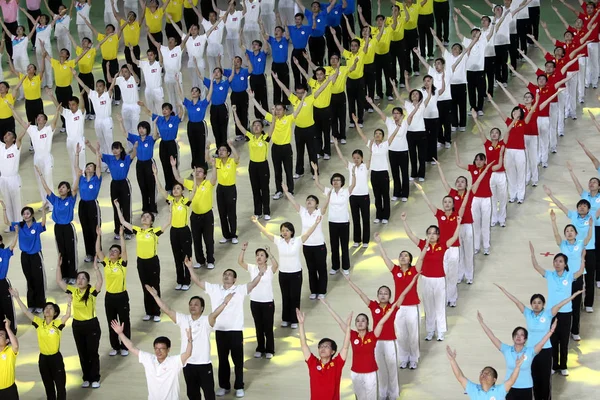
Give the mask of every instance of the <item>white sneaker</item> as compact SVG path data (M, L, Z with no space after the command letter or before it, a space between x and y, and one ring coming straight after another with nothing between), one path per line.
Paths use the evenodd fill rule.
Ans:
M111 349L109 353L109 356L116 356L117 354L117 350Z
M215 267L214 263L208 263L207 265L207 269L211 270L215 268Z
M409 181L414 181L415 179L415 178L411 176L410 178L409 176Z
M564 369L560 371L561 375L564 376L569 376L569 372L568 369Z
M444 333L438 333L437 340L438 341L444 341L445 337L444 338Z
M182 289L182 285L180 284L178 284L175 286L175 290L180 290Z
M373 108L369 108L367 111L369 112L367 113L373 113L374 111L374 109Z
M374 100L380 100L381 98L377 95L375 95L373 99Z
M90 386L90 382L88 381L84 381L81 386L83 388L89 388Z
M91 387L94 389L100 388L100 383L98 382L92 382Z
M294 175L293 173L293 179L298 179L302 177L303 175L304 174L299 174L295 173Z
M418 179L419 182L424 182L425 180L426 179L421 177L419 178Z
M120 350L120 355L124 357L129 355L129 354L128 350L124 349Z
M355 124L354 123L350 123L349 126L351 128L355 128Z
M461 132L465 132L466 131L466 127L459 127L459 131Z
M418 362L412 361L411 361L409 365L409 368L412 369L417 369L418 364L416 363Z
M347 276L350 274L349 270L342 270L342 273Z
M580 341L581 339L580 335L571 334L572 339L575 341Z
M151 318L153 318L149 315L145 315L142 319L144 321L150 321Z
M372 222L375 224L379 224L381 222L380 219L376 219Z
M431 341L433 338L435 332L428 332L426 337L425 338L426 341Z
M262 358L262 353L260 352L255 352L254 354L254 358Z
M184 291L188 291L190 288L190 286L188 285L182 285L181 290Z
M341 139L340 142L342 144L346 144L347 143L346 139Z
M406 197L402 197L401 200L403 202L407 202L408 200L408 198Z
M388 96L387 99L389 101L393 101L394 99L394 97L392 96Z
M332 275L336 275L338 271L339 270L330 269L329 274Z
M272 197L273 200L278 200L282 198L283 197L283 193L281 192L276 192Z
M291 329L297 329L298 327L298 323L291 323L290 326Z
M222 389L224 388L220 388L216 391L215 395L221 397L230 392L230 390Z
M161 317L159 316L154 316L153 319L154 322L161 322Z
M597 288L600 288L600 281L597 281L596 284Z
M368 248L369 244L367 243L363 243L362 247L364 248Z
M483 254L485 255L489 255L490 253L490 249L488 248L484 248Z
M310 295L309 298L311 300L316 300L317 298L317 294L314 294L314 293Z
M280 325L282 327L288 327L289 325L287 321L282 321Z
M364 127L362 123L359 123L359 127L362 128Z
M326 297L326 295L324 294L320 294L316 297L319 299L325 299Z
M274 355L273 353L266 353L265 357L267 358L265 359L272 359Z
M271 216L267 214L265 215L264 216L264 220L266 221L271 220Z
M195 263L193 266L194 269L199 269L201 268L201 264L199 263Z
M331 158L329 154L324 154L324 160L330 160L330 158Z
M237 389L235 395L236 398L241 398L245 396L245 393L243 389Z
M484 116L484 112L481 110L480 110L477 112L478 116Z
M224 238L220 239L219 242L220 244L224 244L228 242L228 239Z
M591 307L585 307L585 311L588 313L593 313L593 308Z
M360 243L356 242L354 242L352 247L357 248L360 246ZM600 289L600 284L598 286Z
M450 149L451 147L451 143L445 143L445 147L446 149Z
M382 219L381 223L384 224L388 224L389 221L386 219Z
M466 283L470 285L473 284L473 280L471 279L467 279Z
M238 244L239 242L239 240L238 239L234 237L234 238L231 239L231 243L234 244Z
M406 369L408 365L408 362L406 361L402 361L400 364L399 368L402 369Z
M457 131L457 127L453 126L451 128L451 132L456 132Z
M391 201L397 201L400 199L398 197L394 196L392 196L391 199Z

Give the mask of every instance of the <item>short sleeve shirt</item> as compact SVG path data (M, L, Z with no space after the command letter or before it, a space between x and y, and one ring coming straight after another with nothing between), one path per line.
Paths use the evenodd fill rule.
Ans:
M382 331L378 339L381 340L395 340L396 338L394 326L395 315L396 315L398 309L394 307L394 311L390 311L392 308L392 303L382 306L375 301L370 301L369 306L371 313L373 321L373 329L377 326L385 314L390 312L394 313L390 317L384 324ZM354 357L357 355L354 353Z
M179 400L179 375L184 365L182 364L180 355L169 356L160 364L155 355L143 351L139 351L138 362L143 365L146 377L148 393L148 400Z
M422 240L420 240L418 246L421 250L427 246L427 250L423 261L422 274L425 277L436 278L445 277L445 274L443 266L444 255L447 249L446 244L444 243L437 243L433 245Z
M457 222L458 215L456 211L452 212L449 216L442 210L438 209L435 215L437 220L440 231L439 241L442 243L446 243L453 236L455 232L457 227L458 221ZM459 247L461 242L457 239L451 247Z
M504 356L506 363L506 373L505 380L508 380L516 367L516 359L521 356L523 356L523 361L516 381L513 386L513 388L518 389L533 388L533 382L531 372L531 367L533 359L536 356L534 348L525 346L520 352L516 352L515 347L502 343L500 350Z
M492 386L487 392L483 390L482 386L471 381L467 381L466 392L470 400L500 400L504 399L507 393L505 389L504 384L500 384Z
M394 265L391 272L393 276L394 283L395 289L395 301L412 281L417 273L416 269L412 266L408 268L408 269L405 273L400 266ZM407 306L418 305L420 302L417 289L418 285L418 280L415 284L407 294L401 306Z
M355 373L369 373L377 371L378 369L377 363L375 359L375 347L378 339L372 331L367 331L364 337L360 337L358 332L354 330L351 330L351 344L353 353L351 370Z
M528 332L527 346L532 347L538 344L549 331L552 323L553 317L551 308L545 307L540 313L536 314L532 309L525 307L523 314L525 318ZM543 344L543 349L551 348L552 346L550 340Z
M340 385L341 377L345 361L338 355L332 358L327 364L323 365L317 357L312 354L306 362L309 370L311 400L336 400L340 399Z
M570 297L572 293L572 283L574 280L573 272L564 270L561 276L555 271L550 271L546 270L544 277L547 281L548 291L548 297L546 307L551 308L562 301ZM572 302L569 302L558 311L565 313L572 312Z

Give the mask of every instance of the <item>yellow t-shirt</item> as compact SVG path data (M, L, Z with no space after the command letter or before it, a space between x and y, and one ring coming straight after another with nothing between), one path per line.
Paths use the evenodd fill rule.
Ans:
M315 123L313 113L313 108L314 98L312 94L305 96L303 106L296 118L295 123L296 127L301 128L305 128L312 127ZM290 102L296 110L299 105L301 100L294 94L291 94L289 97Z
M394 30L390 27L385 27L383 33L381 37L374 46L375 48L375 54L382 55L389 53L390 45L392 37ZM379 34L379 27L371 27L373 37L377 37Z
M255 162L263 162L267 160L268 150L268 143L270 140L269 136L263 132L258 138L252 133L247 130L246 135L248 139L249 155L250 161Z
M174 22L178 22L182 19L183 9L183 4L184 0L171 0L167 6L166 9L166 13L170 15L173 21Z
M18 353L14 352L11 345L9 343L0 353L0 390L8 388L12 386L15 382L16 357Z
M68 60L61 64L57 59L51 59L51 65L54 73L55 81L57 87L66 87L71 86L73 76L71 68L75 68L75 60Z
M145 20L147 28L150 33L159 33L162 29L162 24L164 15L164 11L162 8L158 7L154 14L148 6L145 11Z
M331 101L332 87L331 81L321 92L314 100L313 106L320 109L326 108L330 105ZM310 79L308 84L312 91L313 96L320 87L325 84L326 80L320 83L315 79Z
M3 97L0 96L0 119L4 119L9 118L13 116L13 112L12 109L5 103L7 102L14 106L15 101L13 95L9 92Z
M97 51L95 47L89 49L87 53L79 60L78 64L79 68L79 72L82 73L87 74L93 71L94 64ZM83 53L83 48L77 45L76 50L77 57Z
M36 75L32 78L26 77L23 81L22 85L25 99L28 100L36 100L41 98L41 77L38 75ZM23 78L24 74L19 74L19 79Z
M171 195L168 195L167 201L171 204L172 210L171 209L172 216L171 223L173 228L182 228L187 226L188 220L188 208L191 203L191 201L183 196L178 199Z
M273 144L279 145L283 145L290 144L292 136L292 126L294 125L295 119L293 115L285 115L281 118L278 118L275 125L274 131L271 138ZM268 112L265 116L265 118L268 122L273 123L274 116Z
M152 227L147 229L142 228L137 226L133 226L133 232L136 236L136 245L137 257L141 259L148 259L152 258L157 255L158 237L164 233L161 228Z
M206 179L198 185L196 192L191 204L193 214L201 215L206 213L212 210L213 204L213 191L214 187L208 178ZM189 190L193 190L193 186L194 184L193 180L187 179L184 182L184 187Z
M46 324L45 319L35 316L34 317L32 324L36 329L40 353L44 355L53 355L59 352L60 348L60 343L62 331L65 326L60 319L53 320L50 324Z
M100 51L101 49L101 54L104 60L113 60L117 58L119 44L119 40L117 36L113 35L105 42L101 46ZM98 34L97 39L99 41L101 41L107 36L103 34Z
M402 40L404 39L404 35L405 17L403 11L401 7L401 11L398 17L397 22L396 28L393 30L392 34L391 41L397 41ZM386 25L391 27L393 23L393 18L389 17L387 18L386 19Z
M122 30L123 34L124 43L126 47L130 45L132 46L136 46L139 44L141 27L138 21L134 21L132 24L126 23L125 19L121 19L120 22L121 26L125 25ZM129 51L128 49L124 51Z
M193 4L194 7L198 5L198 0L183 0L183 4L184 8L191 9ZM191 2L192 4L189 3Z
M346 83L349 71L350 66L340 66L338 76L334 83L330 83L332 86L331 90L332 94L339 94L345 92ZM323 67L325 68L327 76L329 76L335 73L335 69L329 66Z
M116 261L112 261L106 256L103 261L106 286L106 292L109 293L116 294L121 293L127 290L126 284L127 268L127 261L120 259Z
M344 50L343 56L346 60L346 65L350 66L354 63L354 59L358 57L358 62L354 71L348 73L348 78L355 79L361 79L364 75L364 62L366 56L362 50L360 50L355 54L348 50Z
M426 0L426 2L424 5L420 5L421 1L417 0L417 2L419 6L419 15L428 15L433 14L433 0Z
M363 59L363 63L366 65L372 64L374 62L375 50L377 46L378 42L374 35L372 35L373 37L369 40L369 44L366 55L364 52L364 47L366 43L366 42L363 38L359 39L361 44L360 46L359 55L360 53L364 54Z
M67 293L71 293L73 299L72 303L73 319L79 321L87 321L96 318L96 303L98 292L94 286L89 287L89 296L86 303L83 298L87 290L80 291L79 288L72 285L67 285Z
M217 158L215 164L216 169L217 167L217 181L219 185L226 186L230 186L235 185L236 181L236 172L237 164L233 158L228 158L224 164L221 159Z
M405 30L412 30L417 28L418 18L420 7L418 2L414 3L409 7L407 7L409 15L409 20L405 22L405 27L404 25ZM397 5L403 9L404 7L403 3L396 2Z

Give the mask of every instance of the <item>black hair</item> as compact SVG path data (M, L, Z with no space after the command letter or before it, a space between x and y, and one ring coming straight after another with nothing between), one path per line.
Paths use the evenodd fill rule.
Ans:
M431 91L432 95L434 95L437 89L434 84L434 80L432 76L428 74L423 77L423 81L424 83L426 78L427 80L427 78L431 79L431 86L432 90ZM425 87L422 88L425 89Z
M238 279L237 278L237 272L235 270L231 269L226 269L223 273L223 275L227 272L229 271L233 273L234 278Z
M452 196L448 195L447 195L443 197L443 201L444 200L447 198L451 199L453 203L453 206L452 211L454 211L455 210L454 199Z
M156 57L156 53L157 54L155 50L151 48L150 47L147 51L147 54L150 53L154 54Z
M84 271L81 271L77 273L77 276L83 274L86 279L88 282L84 295L81 298L81 299L86 305L90 295L91 286L90 281L90 276L88 272Z
M485 15L480 19L483 20L487 20L490 25L491 23L491 18L489 16L485 16Z
M324 68L323 67L319 67L315 69L315 75L318 72L322 72L325 76L326 74L326 72Z
M259 45L259 47L263 48L262 47L263 45L262 41L258 40L254 40L253 39L252 44L256 44L255 43Z
M555 68L556 68L556 64L555 62L550 60L551 61L546 61L544 65L546 66L546 65L550 64Z
M309 199L313 199L315 202L318 208L319 202L319 198L314 195L308 195L306 199L308 201Z
M588 208L589 211L591 209L591 205L589 201L585 199L582 199L578 201L576 207L577 205L577 209L580 205L586 205Z
M374 135L378 132L380 132L382 135L382 139L385 138L385 131L384 133L383 129L378 128L374 130Z
M474 166L476 162L478 159L484 162L486 162L487 159L485 154L483 153L477 153L474 158L473 163Z
M589 179L588 183L594 180L596 181L599 186L600 184L600 179L595 177L593 177Z
M523 109L518 106L515 106L511 111L510 117L512 120L513 116L513 112L518 110L520 113L519 118L520 120L524 120L525 119L525 115Z
M301 17L303 20L304 18L304 14L300 13L296 13L294 16L294 18Z
M322 338L318 343L318 347L325 343L330 343L331 347L331 348L334 353L337 352L337 345L335 341L329 338Z
M228 153L229 156L232 152L231 148L228 143L222 143L218 145L217 150L221 148L221 147L225 147Z
M356 155L358 155L362 158L364 158L363 151L359 149L355 149L352 153L352 155L358 154Z
M17 137L16 133L12 131L7 131L7 133L6 131L2 137L7 134L9 134L13 136L13 140L15 140L16 142Z
M356 315L355 320L356 321L359 317L363 316L366 320L367 324L367 328L366 329L368 333L369 329L369 317L364 313L360 313Z
M339 173L335 173L331 176L330 180L330 184L333 184L333 180L339 178L341 182L341 184L342 188L345 184L345 179L344 175L343 175Z
M115 30L115 26L112 24L108 24L107 23L106 28L112 28L114 32Z
M497 380L498 376L498 373L496 369L490 366L488 366L484 367L484 370L487 369L491 371L492 375L493 378Z
M219 70L222 75L223 73L223 69L221 67L217 67L213 69L213 73L218 70L218 72Z
M171 112L171 114L172 116L176 114L173 112L173 107L171 103L166 102L162 104L161 109L168 108Z
M53 319L57 318L60 314L60 308L58 305L58 304L51 302L46 302L44 308L50 305L53 307L54 311L54 315Z
M388 286L384 285L383 285L378 288L377 292L378 294L380 290L385 288L386 289L387 289L391 300L392 296L392 292L391 290Z
M170 349L171 347L171 340L168 338L164 336L160 336L155 339L153 343L153 347L154 347L158 344L162 344L166 345L167 349Z
M94 43L92 42L92 38L91 40L90 38L86 36L87 37L83 37L82 39L82 43L85 39L86 40L90 43ZM150 49L149 50L150 52Z
M127 64L123 64L121 67L121 70L125 69L129 71L129 66L128 68Z
M192 301L196 299L200 301L200 304L203 310L205 307L205 301L202 297L198 296L192 296L188 302L188 305L191 304Z
M409 264L412 265L413 257L412 253L406 250L402 250L400 253L400 254L405 253L408 255L409 259Z
M10 89L10 87L9 83L5 81L1 81L0 84L1 86L2 84L4 85L8 88L6 89Z
M429 230L433 228L435 229L435 233L439 235L440 234L440 230L438 226L436 225L431 225L426 229L426 233L429 233Z
M113 250L111 249L116 248L121 254L122 250L121 246L117 244L114 244L110 246L109 250Z
M116 141L112 143L111 149L120 149L120 160L124 160L127 154L126 153L125 149L120 141Z
M76 103L78 106L79 104L79 98L75 96L73 96L67 101L71 102L72 101Z
M139 122L137 126L138 132L140 128L144 128L146 131L146 135L150 135L151 131L151 127L149 123L150 122L144 121Z
M563 258L563 260L565 264L565 270L568 271L569 271L568 262L568 256L562 253L559 253L554 256L553 261L555 261L558 257Z
M349 42L352 43L350 44L355 43L359 46L360 46L360 42L359 40L355 38L356 39L353 39Z
M182 184L179 182L175 182L172 187L173 190L176 186L179 186L181 188L182 192L183 192L185 188L184 188L183 184Z
M530 300L530 304L532 304L534 300L539 299L541 300L544 305L545 305L546 301L545 297L541 294L538 293L531 296Z
M381 14L380 14L378 15L377 15L375 19L377 20L380 19L384 19L385 21L385 16Z
M528 336L528 330L525 328L521 326L517 326L513 331L511 336L514 340L514 338L520 329L521 330L522 330L524 334L525 340L527 340Z
M409 96L409 101L412 101L412 94L415 92L419 94L419 98L418 100L419 102L423 100L423 95L421 91L417 89L414 89L410 91Z
M34 212L33 208L29 206L26 206L22 208L21 213L21 217L24 213L24 212L28 210L32 216L32 221L34 224L36 220L35 219ZM26 223L23 219L20 223L19 221L19 227L22 228L25 226Z
M284 228L288 229L291 233L291 237L293 238L295 234L295 230L294 225L290 222L283 222L280 226L280 231Z
M152 223L152 225L155 221L155 217L153 213L151 212L144 212L143 211L142 216L145 214L148 214L150 216Z
M566 229L570 227L574 230L577 235L578 233L578 231L576 227L574 226L576 225L571 224L567 224L564 228L563 233L566 233Z
M463 46L459 43L455 43L450 47L452 48L456 47L455 46L459 48L462 54L463 48Z
M72 197L72 195L71 186L69 182L65 181L61 181L58 185L57 187L59 188L64 185L67 189L68 191L67 193L67 197Z
M104 80L100 79L96 81L96 84L100 83L104 85L105 86L106 86L106 82Z
M68 49L64 48L62 49L61 49L59 53L63 51L65 51L67 54L67 59L70 58L70 51Z
M436 58L434 62L440 61L444 66L446 63L445 59L441 57L437 58Z
M257 248L255 251L255 256L257 256L259 252L263 252L264 253L266 258L268 259L269 256L267 251L263 248Z
M468 179L463 175L461 175L456 178L455 183L458 182L459 179L463 179L465 181L465 185L467 185L464 187L468 188Z
M295 90L303 90L307 91L308 90L306 84L302 83L299 83L295 85Z

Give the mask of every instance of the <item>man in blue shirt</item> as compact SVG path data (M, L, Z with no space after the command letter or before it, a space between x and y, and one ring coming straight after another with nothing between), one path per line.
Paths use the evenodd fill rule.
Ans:
M14 314L14 308L11 296L9 292L10 283L7 279L7 275L8 271L10 258L12 257L14 248L16 246L18 238L18 234L15 234L13 241L8 248L4 247L2 235L0 238L0 318L3 320L7 319L11 321L11 330L16 334L17 330L17 326Z
M237 56L232 61L233 69L224 69L224 76L228 77L232 93L230 97L232 107L235 106L237 111L239 120L243 126L248 127L248 113L249 103L247 89L250 74L248 68L242 68L242 58ZM238 128L236 123L236 140L239 141L245 139L245 132L243 132Z
M277 25L274 31L274 36L268 36L263 29L261 24L261 32L266 41L265 45L266 51L271 53L272 59L271 71L275 73L279 78L279 79L285 86L289 86L289 78L288 51L290 36L284 29L278 13L277 18ZM288 99L274 79L273 82L273 104L282 103L286 108L290 104Z
M341 21L341 23L343 46L344 48L349 49L350 47L350 39L351 41L350 32L354 33L354 25L355 27L354 15L356 8L356 0L346 0L345 3L346 3L345 7L342 3L342 11L345 21Z
M308 67L308 62L304 56L308 42L308 40L316 24L316 20L314 20L312 26L302 25L305 16L301 13L297 13L295 16L295 25L287 26L288 30L288 34L292 42L293 50L291 56L299 61L301 67L306 71ZM294 77L295 86L307 86L307 82L294 63L292 63L292 70Z
M295 0L300 9L306 17L309 24L314 27L308 41L310 54L313 63L318 66L323 66L324 62L326 41L325 40L325 33L327 26L327 15L334 7L336 3L336 0L331 0L327 9L322 9L321 4L317 1L311 2L311 9L307 10L302 4L300 0Z
M267 89L266 78L264 74L266 66L267 54L263 49L262 51L263 43L259 40L252 40L252 51L246 49L240 40L240 47L245 54L248 61L250 76L250 86L256 100L265 110L269 110L267 95ZM255 106L255 119L262 119L263 116ZM259 24L263 31L262 23L259 19Z
M221 144L226 143L227 139L227 131L229 116L229 112L225 103L228 95L230 85L228 80L223 79L223 73L222 68L218 67L213 70L212 80L213 82L213 91L211 99L210 114L210 120L213 133L217 147ZM211 86L211 80L207 78L204 78L203 82L207 89Z
M338 41L341 41L342 33L341 23L343 12L346 2L341 0L336 0L332 8L327 13L327 27L333 28ZM326 29L325 35L329 59L334 53L339 53L336 45L333 39L333 35L330 29ZM321 3L321 8L328 8L329 4L327 3Z

